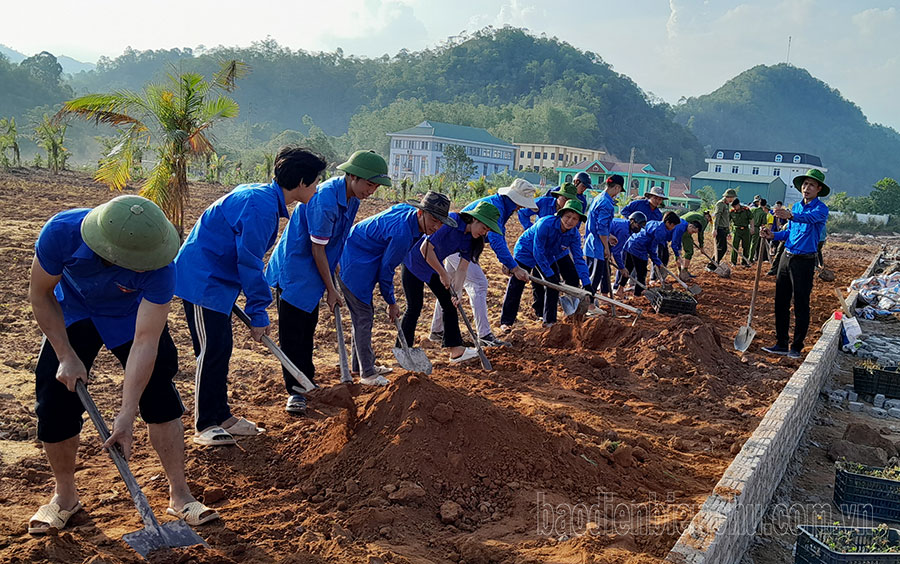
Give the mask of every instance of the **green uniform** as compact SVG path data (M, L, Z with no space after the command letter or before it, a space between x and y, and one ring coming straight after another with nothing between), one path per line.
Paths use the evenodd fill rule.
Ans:
M733 237L732 242L732 250L731 261L736 266L738 258L738 251L740 248L744 264L749 263L750 245L750 234L751 210L745 206L741 205L736 209L732 207L730 213L730 219L733 227L732 232Z
M689 223L695 221L700 222L702 228L697 235L699 244L702 248L704 244L704 232L708 225L708 223L703 213L695 211L686 214L681 218ZM688 262L692 259L694 251L694 245L692 236L686 231L682 237L682 246L684 253L684 257Z
M750 237L750 260L756 260L759 258L760 239L759 231L760 227L766 224L768 218L768 214L764 208L760 207L756 207L751 210L752 227Z

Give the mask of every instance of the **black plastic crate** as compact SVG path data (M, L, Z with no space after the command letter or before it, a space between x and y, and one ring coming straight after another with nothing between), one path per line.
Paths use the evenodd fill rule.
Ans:
M869 519L884 521L900 522L900 481L892 480L850 472L839 463L835 465L834 502L844 514L864 516ZM863 466L867 470L880 470L882 468Z
M872 528L860 528L852 527L800 525L795 551L794 564L844 564L848 563L865 564L900 563L900 553L883 553L861 552L845 553L832 551L823 541L830 535L840 532L849 532L857 550L863 550L871 541L878 529ZM900 546L900 532L895 529L887 529L888 539L892 546Z
M685 299L679 299L663 296L658 289L651 292L651 304L654 310L658 313L670 315L688 314L696 316L697 302L695 298L689 294L685 293L678 293Z
M859 395L868 394L872 395L881 394L888 398L900 399L900 372L895 368L889 370L883 369L869 368L861 366L853 366L854 386L854 391Z

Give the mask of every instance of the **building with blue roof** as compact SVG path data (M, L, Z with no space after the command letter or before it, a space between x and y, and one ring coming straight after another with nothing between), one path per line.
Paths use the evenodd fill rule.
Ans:
M793 178L805 174L811 168L816 168L826 173L828 169L823 166L820 157L811 154L786 151L757 151L751 150L717 149L705 161L708 165L708 170L704 173L699 173L691 179L691 192L695 192L704 185L712 185L719 195L728 187L741 186L745 187L754 186L753 190L771 189L770 194L778 194L780 184L773 179L778 178L787 187L783 195L785 206L802 199L800 192L792 188ZM745 195L738 196L743 200Z

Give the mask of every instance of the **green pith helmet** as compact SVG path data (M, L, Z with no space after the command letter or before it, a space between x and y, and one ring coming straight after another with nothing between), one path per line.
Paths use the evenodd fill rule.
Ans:
M483 201L477 204L471 211L461 212L461 215L466 215L475 219L485 224L492 231L498 234L503 234L499 226L500 216L499 210L493 204Z
M557 196L562 196L570 200L577 199L578 194L577 189L573 184L569 183L565 183L557 190L552 191L550 195Z
M825 184L825 174L821 171L817 169L809 169L805 175L799 175L793 179L793 184L797 190L802 191L802 184L804 179L809 178L816 181L820 184L821 189L818 195L819 198L823 198L830 193L830 187Z
M175 257L180 247L178 232L159 207L148 199L135 195L124 195L115 198L91 210L85 217L81 226L81 235L86 245L100 257L120 267L139 272L155 270L169 265Z
M724 193L723 196L726 197L737 197L737 192L733 189L728 188Z
M586 221L587 217L583 212L583 205L579 200L575 199L569 199L566 203L556 214L560 218L564 212L569 211L575 211L578 215L582 221Z
M390 177L388 175L388 167L383 157L370 150L360 150L353 153L349 159L337 167L340 170L353 175L377 184L390 187L392 185Z

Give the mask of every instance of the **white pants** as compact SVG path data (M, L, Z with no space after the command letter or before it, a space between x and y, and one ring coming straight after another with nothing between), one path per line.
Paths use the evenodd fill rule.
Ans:
M481 267L475 263L470 263L467 270L464 288L469 297L470 304L474 314L476 331L479 337L483 337L491 333L490 323L488 318L486 298L488 287L488 281ZM439 303L435 302L435 308L432 321L431 332L443 332L443 311ZM459 265L460 255L456 253L446 258L444 262L445 269L452 276L456 271Z

